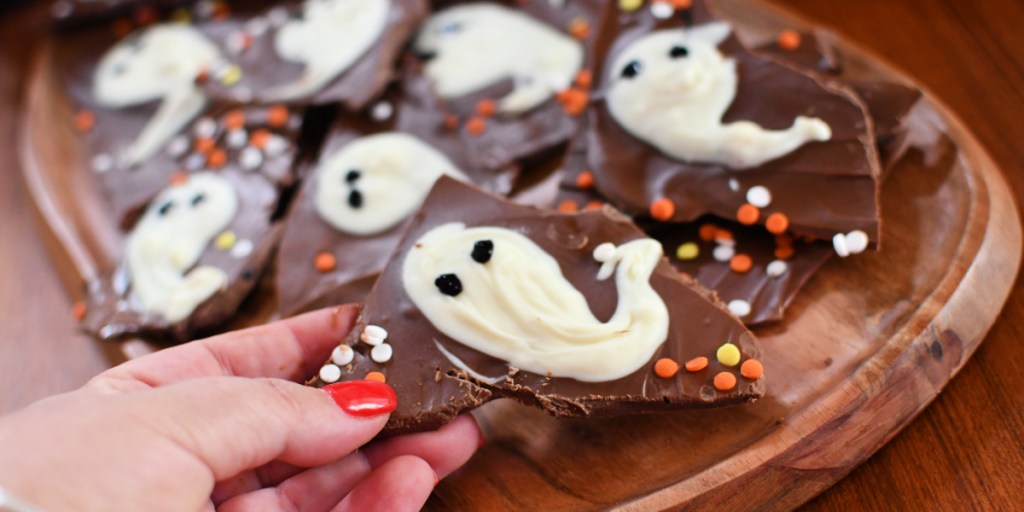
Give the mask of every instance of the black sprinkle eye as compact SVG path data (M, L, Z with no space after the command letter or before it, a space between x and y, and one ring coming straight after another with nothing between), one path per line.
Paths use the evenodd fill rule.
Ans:
M163 217L170 213L174 206L174 202L169 201L159 207L157 211L159 216Z
M629 62L621 71L621 76L625 78L632 78L636 76L640 73L642 69L642 64L638 61L634 60Z
M348 196L348 204L353 208L357 209L362 207L363 203L363 197L361 193L357 190L352 190Z
M475 262L483 264L488 262L492 257L494 249L494 243L490 240L482 240L475 242L471 256Z
M669 54L672 59L681 58L685 57L689 55L688 49L684 46L676 45L671 48Z
M345 180L348 183L352 183L356 181L360 178L361 174L359 170L355 169L351 169L346 173Z
M442 274L435 279L435 284L441 293L453 297L459 295L463 289L462 284L458 277L454 274Z
M197 206L206 200L206 197L204 193L199 193L193 197L191 201L191 205L194 207Z

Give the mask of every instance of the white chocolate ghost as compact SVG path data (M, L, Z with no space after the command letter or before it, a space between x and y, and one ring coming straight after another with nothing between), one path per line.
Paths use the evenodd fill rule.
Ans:
M819 118L797 117L790 128L783 130L768 130L750 121L738 121L723 125L722 118L737 94L737 65L734 59L724 57L717 48L730 34L731 27L725 22L713 22L692 28L655 31L631 42L615 59L608 78L607 104L613 118L628 132L674 158L688 162L718 163L734 169L751 168L788 154L808 142L830 140L830 126Z
M440 152L411 135L395 132L387 132L359 138L347 144L325 159L316 181L315 207L320 217L341 232L357 235L370 235L389 229L402 221L418 208L438 178L444 174L463 181L468 181L464 173Z
M293 82L273 87L262 94L271 101L284 101L314 94L347 69L377 41L386 27L391 0L307 0L302 7L302 16L287 21L276 33L274 43L277 54L283 59L303 64L305 68L301 76Z
M205 95L195 81L201 72L210 70L221 58L217 47L192 26L181 24L161 24L153 26L123 40L107 51L100 61L93 78L93 92L96 102L103 107L122 108L162 99L156 112L122 157L122 164L132 166L152 156L202 110L206 103Z
M168 187L155 198L128 238L126 262L133 289L145 312L162 314L170 323L183 320L201 303L228 284L228 276L223 270L209 266L194 267L211 240L229 226L239 207L239 200L232 184L219 175L211 173L198 173L190 177L186 182Z
M620 246L602 245L595 253L595 280L605 280L614 273L618 304L611 318L603 323L593 315L584 296L564 277L557 261L527 237L511 229L495 227L466 227L460 223L450 223L434 228L420 238L405 256L402 278L405 291L417 307L440 332L464 345L508 362L510 366L541 374L592 382L610 381L629 375L647 364L668 336L669 317L666 305L650 283L650 277L662 257L662 245L651 239L634 240Z
M519 11L491 3L482 2L456 6L435 14L422 27L414 43L416 53L429 57L424 70L440 96L448 99L460 97L506 79L513 79L515 89L498 102L499 111L512 114L520 113L536 107L557 93L569 87L582 65L583 49L579 42Z

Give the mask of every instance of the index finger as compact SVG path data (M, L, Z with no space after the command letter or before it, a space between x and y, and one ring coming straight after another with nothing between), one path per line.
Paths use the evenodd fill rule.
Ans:
M327 359L331 351L351 330L360 311L357 305L345 305L338 307L320 310L265 325L227 333L166 349L125 363L100 374L89 385L113 385L115 389L125 390L120 385L135 382L152 388L194 378L217 376L261 377L277 378L297 381L313 374Z

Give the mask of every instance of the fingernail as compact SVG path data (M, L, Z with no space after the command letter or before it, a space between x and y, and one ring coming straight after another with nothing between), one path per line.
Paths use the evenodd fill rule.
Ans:
M364 380L339 383L326 386L322 389L328 393L338 406L350 415L360 417L370 417L392 412L397 407L397 397L393 389L385 383Z
M440 479L438 474L437 473L435 469L434 472L434 486L436 487L439 483Z

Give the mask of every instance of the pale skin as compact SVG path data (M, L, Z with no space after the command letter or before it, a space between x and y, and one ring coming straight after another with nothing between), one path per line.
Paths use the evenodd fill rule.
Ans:
M42 510L327 511L386 511L419 510L438 481L465 463L483 439L475 420L465 415L437 431L370 442L386 423L388 413L362 418L347 414L324 391L300 385L302 378L314 374L341 338L351 330L359 310L353 306L342 306L178 346L128 362L98 375L80 389L43 400L0 419L0 486Z

